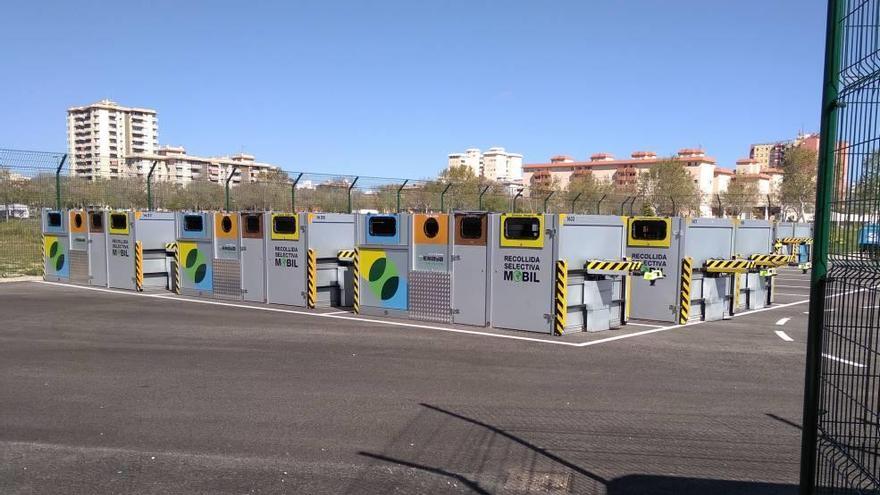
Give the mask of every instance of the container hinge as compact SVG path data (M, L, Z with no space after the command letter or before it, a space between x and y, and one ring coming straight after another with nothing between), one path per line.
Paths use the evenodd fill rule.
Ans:
M549 322L553 319L553 316L551 314L547 313L543 314L544 319Z
M556 229L546 229L545 232L546 236L550 238L552 238L554 237L556 233Z
M240 248L240 252L246 251L247 249L247 247L245 246L241 246Z
M450 313L455 315L460 314L460 309L455 308L451 308L450 311Z
M453 261L460 261L461 259L461 255L451 255L450 260Z

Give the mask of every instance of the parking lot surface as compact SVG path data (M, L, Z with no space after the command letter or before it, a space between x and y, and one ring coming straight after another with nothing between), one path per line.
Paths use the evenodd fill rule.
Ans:
M106 291L34 282L0 283L0 493L376 493L494 493L685 494L796 493L807 317L808 277L788 268L777 278L777 307L723 321L669 328L663 323L639 322L624 329L555 339L533 334L366 320L333 310L265 310L237 304L195 302L170 296Z

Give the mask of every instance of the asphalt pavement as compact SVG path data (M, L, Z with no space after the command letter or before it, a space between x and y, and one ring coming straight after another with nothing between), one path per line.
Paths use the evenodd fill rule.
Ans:
M490 493L687 494L796 493L807 314L807 275L785 268L777 278L777 307L727 320L672 328L646 321L608 332L557 339L512 332L461 333L440 325L387 324L332 311L273 310L80 288L35 282L0 283L0 493L201 493L210 494L279 493Z

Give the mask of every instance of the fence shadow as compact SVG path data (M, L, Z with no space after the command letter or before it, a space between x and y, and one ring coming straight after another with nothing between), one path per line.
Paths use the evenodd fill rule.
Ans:
M657 494L695 495L796 494L799 488L792 484L647 474L639 472L639 459L628 460L623 468L635 472L614 478L610 478L571 460L518 434L522 427L503 428L468 415L431 404L419 403L422 410L408 427L381 452L358 451L358 454L373 461L372 467L394 468L398 474L378 481L367 471L346 493L382 493L401 480L403 473L416 471L428 476L419 482L422 488L433 486L429 491L442 490L450 484L477 494L502 493L582 493L616 495ZM453 456L444 456L453 430L463 430L462 441L452 443ZM500 449L503 458L489 460L486 447ZM401 448L401 438L406 438L404 446L421 445L421 450ZM492 465L499 462L501 467Z

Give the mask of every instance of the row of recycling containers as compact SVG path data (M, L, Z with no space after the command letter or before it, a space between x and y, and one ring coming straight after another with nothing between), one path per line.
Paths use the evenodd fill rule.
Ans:
M745 309L757 309L772 303L776 268L790 264L809 269L813 231L810 224L727 219L459 212L447 214L351 214L259 212L177 212L47 209L42 212L45 280L133 290L164 289L185 295L307 307L338 306L363 314L557 334L575 331L597 331L620 327L633 317L682 324L695 320L716 320Z

